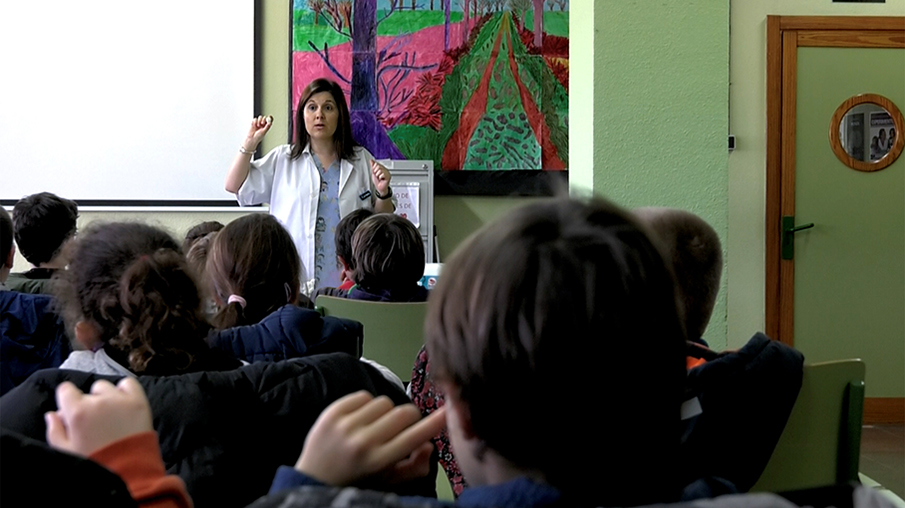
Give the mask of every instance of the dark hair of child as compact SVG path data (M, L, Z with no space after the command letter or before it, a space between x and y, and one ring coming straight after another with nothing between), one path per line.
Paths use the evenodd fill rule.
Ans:
M223 229L224 225L218 221L206 221L196 225L189 229L185 235L182 247L183 252L188 255L192 246L195 242L208 235Z
M352 237L357 227L366 219L375 214L373 210L366 208L360 208L351 212L341 219L337 225L335 233L335 238L336 254L343 261L350 272L355 268L354 260L352 250Z
M6 262L13 245L13 227L11 218L8 212L0 205L0 268L3 268L6 264Z
M79 321L89 321L96 326L105 351L110 357L138 374L165 375L208 369L200 366L208 349L205 339L210 327L203 315L198 288L176 240L160 229L140 223L111 223L92 226L79 236L72 248L69 268L61 273L60 281L56 288L63 312L70 329Z
M214 239L218 233L216 232L210 232L194 240L185 255L187 262L198 282L203 293L210 293L210 285L207 281L206 270L207 259Z
M707 222L693 213L679 209L651 207L637 209L633 211L654 234L654 238L662 250L665 260L670 263L676 278L676 285L679 299L683 303L687 335L689 340L695 340L702 336L709 322L719 290L723 264L721 243L718 234Z
M14 207L12 215L16 242L23 257L34 266L49 262L56 257L67 240L74 235L77 229L78 209L77 204L73 201L59 197L49 192L42 192L25 197L18 201Z
M301 263L292 238L282 225L271 214L253 213L242 217L231 222L218 232L209 252L206 273L216 299L225 304L211 321L218 330L241 325L254 324L284 305L296 302L299 297Z
M450 386L456 399L467 407L473 436L522 471L535 471L563 493L567 506L624 506L677 500L680 491L676 471L679 446L680 409L685 378L684 333L670 272L656 247L628 213L606 202L559 199L530 204L483 228L456 251L443 270L457 276L441 278L433 293L425 327L426 342L435 379Z
M386 290L415 286L423 275L425 266L424 246L419 232L410 221L398 215L386 213L380 213L365 219L356 229L352 237L352 250L355 267L351 275L357 285L368 291Z

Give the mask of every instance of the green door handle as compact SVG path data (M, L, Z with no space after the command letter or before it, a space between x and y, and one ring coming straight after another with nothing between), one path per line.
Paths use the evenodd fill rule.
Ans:
M790 260L794 258L794 234L797 232L815 227L815 223L811 223L795 226L795 220L794 216L782 216L781 258L786 260Z

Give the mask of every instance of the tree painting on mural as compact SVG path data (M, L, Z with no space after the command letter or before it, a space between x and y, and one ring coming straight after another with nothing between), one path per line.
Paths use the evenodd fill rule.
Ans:
M568 0L293 0L291 105L296 106L302 89L314 78L324 77L338 81L347 94L355 139L378 158L433 160L435 168L446 170L565 170L568 164Z

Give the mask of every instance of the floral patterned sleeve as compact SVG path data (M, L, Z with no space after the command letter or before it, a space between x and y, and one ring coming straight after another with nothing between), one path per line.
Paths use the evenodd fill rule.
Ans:
M422 346L415 360L410 387L412 400L425 417L445 404L445 399L430 379L430 365L426 349ZM462 474L459 469L452 449L447 431L444 429L432 440L439 453L439 462L445 471L455 497L459 496L467 485Z

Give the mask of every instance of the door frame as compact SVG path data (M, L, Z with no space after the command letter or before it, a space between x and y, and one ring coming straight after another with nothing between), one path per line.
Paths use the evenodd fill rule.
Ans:
M767 17L766 51L767 79L765 248L765 328L768 336L790 346L794 346L794 260L781 260L781 222L784 215L795 216L796 99L797 87L797 51L799 47L905 48L905 17L829 16L781 16L771 15ZM869 415L873 422L905 420L905 398L870 398L865 402L865 423Z

